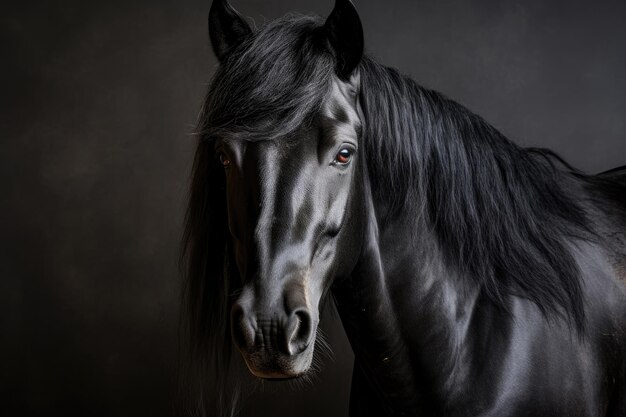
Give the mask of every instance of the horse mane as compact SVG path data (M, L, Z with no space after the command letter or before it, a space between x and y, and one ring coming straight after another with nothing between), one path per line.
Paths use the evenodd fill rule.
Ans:
M331 88L335 65L334 58L328 48L322 29L323 21L316 17L292 14L271 22L233 51L216 70L200 121L201 135L206 138L222 138L237 137L248 141L282 139L311 121L320 109Z
M363 152L376 196L390 204L391 212L402 209L415 214L415 220L424 219L434 233L446 261L483 288L486 294L497 306L507 307L507 295L514 294L532 300L547 317L562 316L582 331L584 316L579 270L565 242L566 237L586 237L589 229L584 207L568 195L563 185L570 174L546 151L521 149L480 118L439 93L424 88L393 70L364 57L358 69L361 77L360 103L363 109ZM231 351L229 301L238 285L229 255L224 171L214 156L214 140L235 135L250 141L283 138L313 119L330 92L336 63L321 33L321 18L291 15L268 24L232 51L216 70L198 121L198 145L194 162L181 259L185 277L186 333L191 343L189 350L193 363L187 371L195 387L185 387L193 401L191 415L220 415L233 412L233 385L227 384Z
M365 57L361 65L361 103L365 120L363 141L374 191L379 199L388 201L392 213L398 210L414 210L417 216L421 216L435 236L446 263L479 285L491 301L508 311L507 295L516 295L534 302L547 318L562 317L582 332L584 326L584 310L580 273L570 248L565 242L567 238L587 239L592 236L585 207L571 196L577 180L585 179L585 175L576 171L551 151L536 148L526 149L517 146L480 117L439 93L422 87L395 71Z

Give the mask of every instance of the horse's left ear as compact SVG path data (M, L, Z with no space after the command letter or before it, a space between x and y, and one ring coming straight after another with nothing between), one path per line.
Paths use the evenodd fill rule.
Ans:
M221 62L230 50L245 40L252 32L251 28L240 14L231 6L227 0L214 0L209 13L209 33L212 46L215 54Z
M329 42L337 60L337 75L342 79L347 80L357 67L363 55L364 41L362 25L356 9L350 0L336 0L335 6L332 12L327 19L324 26Z

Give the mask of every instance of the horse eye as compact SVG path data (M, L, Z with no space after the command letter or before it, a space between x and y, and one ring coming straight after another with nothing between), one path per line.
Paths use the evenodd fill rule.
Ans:
M344 165L350 162L353 153L351 149L347 148L342 148L337 154L335 160L336 163Z
M228 158L224 152L219 152L218 155L219 160L222 165L226 168L230 165L231 161Z

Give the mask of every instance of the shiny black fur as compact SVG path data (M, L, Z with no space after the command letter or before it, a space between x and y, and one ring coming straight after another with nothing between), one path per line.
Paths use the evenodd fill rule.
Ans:
M271 23L225 48L218 45L220 62L202 111L185 235L186 290L192 355L191 380L200 381L191 392L194 413L226 413L235 407L228 379L231 348L232 310L243 285L259 276L242 277L243 268L236 265L229 225L228 188L225 172L215 155L216 143L226 141L261 147L267 142L301 145L307 127L320 128L319 115L332 93L336 78L349 81L356 74L359 146L345 222L336 237L342 263L325 284L325 293L332 294L356 355L351 402L351 415L589 415L626 416L626 296L623 283L626 266L626 170L621 168L592 177L575 170L549 151L518 147L485 121L458 104L365 56L347 71L322 19L292 16ZM336 107L334 117L341 122L343 109ZM253 225L257 214L249 214Z

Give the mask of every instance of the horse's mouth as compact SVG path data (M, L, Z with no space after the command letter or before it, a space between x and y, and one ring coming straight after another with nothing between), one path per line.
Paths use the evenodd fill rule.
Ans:
M309 370L311 365L313 353L313 348L306 350L300 354L293 356L288 356L265 351L260 351L250 354L241 353L250 372L257 377L268 380L285 380L298 378L306 374Z
M254 368L248 364L248 368L251 373L256 377L266 380L285 380L296 379L303 376L307 373L308 369L299 372L295 372L292 370L261 369Z
M296 379L301 377L307 373L305 372L297 374L289 374L272 372L266 373L264 372L254 371L250 369L251 373L255 376L262 379L270 381L283 381Z

